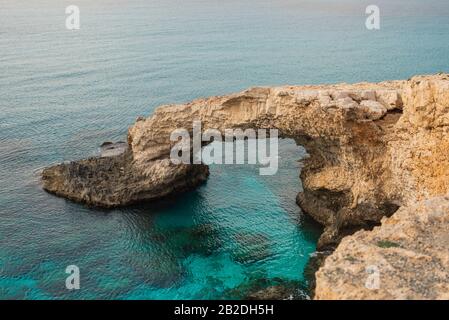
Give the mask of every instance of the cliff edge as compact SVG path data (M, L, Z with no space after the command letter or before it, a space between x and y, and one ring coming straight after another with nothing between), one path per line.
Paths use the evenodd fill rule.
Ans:
M333 299L337 300L348 299L449 299L449 197L437 197L422 201L407 207L401 207L392 217L383 219L382 225L371 231L360 231L351 236L344 238L333 254L327 258L324 264L316 274L316 288L315 299Z
M304 189L298 193L297 202L301 209L325 227L318 244L318 250L334 250L343 237L362 229L369 230L379 225L383 217L390 217L402 206L410 206L417 202L449 193L449 74L417 76L408 80L369 83L263 88L252 88L237 94L195 100L186 104L160 106L150 118L139 118L129 130L127 152L110 157L95 158L57 165L44 169L42 176L44 189L54 194L92 205L110 207L158 198L195 187L207 179L208 169L205 165L174 165L168 160L173 143L169 136L174 130L182 128L192 132L193 121L198 120L202 122L202 130L217 129L223 134L225 129L269 128L278 129L281 137L294 139L297 144L305 147L310 157L304 160L300 176ZM317 283L317 288L323 288L322 283ZM323 296L317 291L317 297Z

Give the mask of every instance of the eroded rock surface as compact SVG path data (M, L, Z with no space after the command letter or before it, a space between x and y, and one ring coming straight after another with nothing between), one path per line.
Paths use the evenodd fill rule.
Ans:
M135 165L130 152L126 152L117 156L94 157L89 159L60 164L45 169L42 174L43 185L46 190L74 201L81 202L94 206L107 207L123 206L142 201L146 201L163 197L191 189L206 181L209 173L207 165L174 165L167 159L149 162L144 171Z
M418 76L406 81L312 86L290 86L271 88L253 88L237 94L196 100L186 104L161 106L148 119L139 118L129 130L127 154L101 159L84 160L47 168L43 174L44 188L49 191L79 201L101 206L125 205L132 202L157 198L193 186L204 180L206 169L193 170L184 165L176 166L168 162L169 154L174 142L170 142L170 135L175 129L185 128L191 132L193 120L201 120L203 129L218 129L223 133L226 128L277 128L282 137L292 138L300 145L304 146L310 156L304 161L301 176L304 190L298 194L297 202L303 210L326 227L318 245L319 249L333 249L343 237L363 228L369 229L379 224L382 217L392 215L399 207L421 199L449 193L448 123L449 119L449 76L444 74L430 76Z
M401 207L392 217L383 219L381 226L375 228L371 231L360 231L351 236L345 237L332 255L326 259L324 265L316 274L316 288L315 299L449 299L449 197L437 197L405 207Z
M169 140L173 130L184 128L192 132L193 121L201 120L203 129L218 129L223 134L225 130L239 128L278 129L281 137L292 138L306 149L309 155L304 161L300 176L304 189L298 193L297 202L302 209L325 227L317 248L328 252L336 247L342 238L362 229L373 229L383 219L383 225L371 232L363 231L345 239L317 274L316 298L448 298L448 199L439 197L427 202L418 202L434 197L449 194L449 78L446 73L429 76L418 76L408 80L387 82L312 86L290 86L271 88L252 88L237 94L196 100L186 104L161 106L148 118L139 118L129 130L127 148L123 148L123 153L114 151L107 156L61 164L44 169L42 177L44 189L55 194L92 205L110 207L159 198L195 187L207 179L208 169L205 165L173 165L168 158L174 143ZM366 277L365 268L367 263L378 264L382 272L381 289L367 291L362 280Z
M112 157L120 155L126 152L128 148L128 144L125 142L120 141L115 143L111 142L104 142L100 147L100 157Z

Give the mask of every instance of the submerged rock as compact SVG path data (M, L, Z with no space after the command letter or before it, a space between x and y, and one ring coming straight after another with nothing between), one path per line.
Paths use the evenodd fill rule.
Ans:
M245 299L252 300L306 300L310 298L304 293L297 288L294 288L281 285L275 285L258 291L250 294Z
M234 288L224 291L224 298L229 299L260 300L306 300L310 299L300 281L287 280L279 278L271 278L252 276L245 282Z
M249 264L259 262L270 257L272 253L270 249L270 242L268 238L265 234L261 233L256 233L252 234L246 233L238 233L234 236L236 243L236 247L232 250L231 255L232 258L235 262L243 264Z

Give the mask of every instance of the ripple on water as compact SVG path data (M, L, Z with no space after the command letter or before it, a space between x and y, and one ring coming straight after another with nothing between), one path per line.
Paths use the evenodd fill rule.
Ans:
M259 0L255 7L253 1L225 2L195 1L187 6L174 5L173 1L141 1L108 5L104 15L104 1L82 1L85 14L80 32L68 34L61 24L59 7L48 1L2 1L0 51L0 206L0 298L54 299L90 299L107 298L136 299L243 298L252 292L275 286L301 290L305 282L302 273L315 244L320 230L301 213L295 203L295 195L301 188L296 160L305 153L289 141L280 146L281 166L276 177L260 177L256 168L244 166L212 166L210 180L198 190L154 203L113 210L96 210L46 194L36 182L36 170L53 163L93 155L102 142L124 140L128 126L140 115L149 116L157 105L189 101L195 98L239 91L257 85L330 83L403 79L412 75L447 71L449 51L448 10L447 1L381 0L384 13L391 13L383 31L366 38L366 30L360 22L360 3L354 0L339 8L337 13L319 0L311 3ZM65 291L65 267L72 264L80 266L82 291ZM424 12L419 18L411 12Z

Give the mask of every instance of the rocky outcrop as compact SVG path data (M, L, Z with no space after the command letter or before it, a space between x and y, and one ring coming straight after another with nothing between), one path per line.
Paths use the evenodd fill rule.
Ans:
M96 157L84 160L60 164L44 169L42 176L44 188L49 192L65 197L74 201L81 202L94 206L113 207L127 205L138 202L152 200L192 189L207 180L209 172L206 165L174 165L167 159L149 162L144 171L135 165L130 152L126 151L124 154L102 157Z
M316 299L364 298L448 298L448 199L440 197L449 193L449 76L445 74L430 76L419 76L404 81L314 86L290 86L271 88L253 88L237 94L196 100L186 104L160 106L149 119L139 118L129 130L127 146L103 145L102 156L58 165L44 169L42 176L44 190L90 205L110 207L155 199L193 188L208 179L208 168L204 165L173 164L169 159L170 151L175 142L169 140L172 131L183 128L193 133L193 121L201 121L202 130L216 129L225 134L226 129L278 129L281 137L293 139L307 149L308 157L304 160L300 176L304 189L298 193L297 204L325 228L318 244L319 251L330 252L347 236L333 254L329 256L317 274ZM381 273L381 289L367 289L365 281L367 263L378 267ZM316 262L324 260L324 255L320 255Z
M294 139L298 144L305 147L310 157L304 162L301 174L304 191L299 193L297 201L301 208L326 227L326 231L319 243L320 249L336 245L343 234L348 234L361 227L369 227L379 222L382 216L393 213L398 206L385 197L382 185L382 176L389 174L388 167L385 163L388 137L393 134L394 126L402 112L402 89L406 82L393 81L376 84L365 83L352 85L307 86L268 88L253 88L235 95L196 100L188 104L163 106L157 109L152 117L138 121L129 131L129 142L134 158L138 166L144 167L153 160L167 157L173 144L169 141L170 133L177 128L185 128L192 132L192 120L201 120L203 130L214 128L223 133L227 128L277 128L281 137Z
M120 155L126 152L128 148L128 146L126 142L125 142L120 141L115 143L111 142L104 142L100 147L100 157L112 157Z
M371 231L360 231L351 236L344 238L333 254L327 258L323 266L316 274L316 288L315 299L449 299L449 197L438 197L427 200L421 201L413 205L402 207L390 218L384 218L381 226L375 228Z
M446 194L449 190L448 124L449 120L449 76L444 74L430 76L418 76L406 81L390 81L374 84L368 83L313 86L290 86L271 88L253 88L237 94L196 100L186 104L160 106L149 119L139 118L129 130L126 154L105 158L97 158L53 166L43 171L43 184L45 189L56 194L89 204L108 207L157 198L196 186L207 177L206 166L173 165L168 159L173 144L169 135L176 129L185 128L191 132L194 119L201 121L203 130L214 128L223 133L230 128L278 128L281 137L292 138L307 149L309 157L304 161L301 176L304 191L298 193L297 204L326 228L318 244L319 249L333 249L343 237L361 229L369 229L378 225L383 216L391 216L400 206L433 196Z

